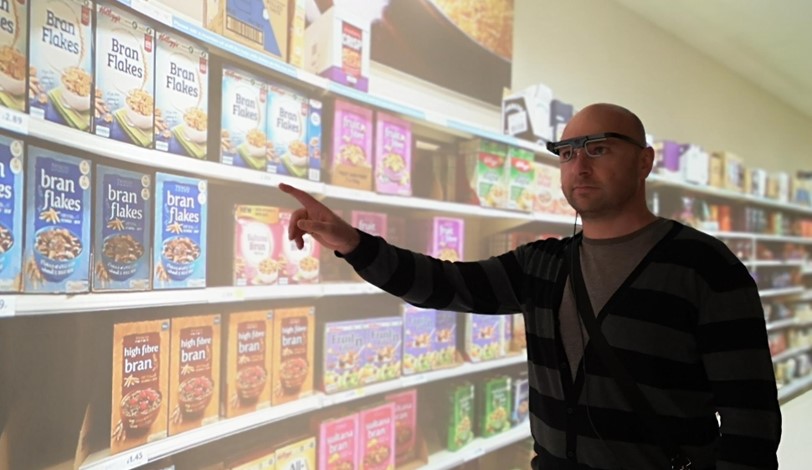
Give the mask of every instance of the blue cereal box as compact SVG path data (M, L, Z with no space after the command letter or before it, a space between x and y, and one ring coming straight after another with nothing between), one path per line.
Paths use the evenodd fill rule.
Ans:
M268 172L319 181L320 159L313 158L320 155L320 135L321 119L320 112L321 106L319 101L309 99L304 95L291 89L276 85L270 85L268 94L267 133L269 143ZM313 111L311 114L311 101L315 102Z
M207 28L227 38L276 57L282 60L286 60L288 39L289 12L288 0L206 0L205 17L205 24Z
M90 131L93 101L92 96L94 76L92 67L93 55L93 2L89 0L38 0L31 3L30 10L29 46L30 50L29 91L30 115L35 118L48 120L84 131Z
M26 78L28 71L27 43L28 39L28 0L1 0L0 5L0 50L0 56L0 105L21 112L26 112Z
M35 147L29 146L26 175L27 208L26 213L26 237L24 263L24 291L31 293L79 293L89 291L90 284L91 202L91 161Z
M262 80L248 73L224 67L222 85L221 148L220 158L222 163L230 165L263 171L267 171L268 165L267 115L267 105L268 85Z
M18 292L21 288L20 276L22 267L23 207L24 145L22 141L0 134L0 292Z
M325 393L332 393L361 387L363 384L362 380L372 375L372 363L363 364L361 354L364 350L368 340L368 322L364 320L344 321L326 323L324 327L323 371L322 388Z
M153 249L153 289L201 288L206 286L206 241L207 219L207 182L203 180L162 173L156 173L156 219Z
M198 44L171 33L160 32L157 36L156 75L155 148L158 150L205 160L207 153L208 96L209 66L208 51Z
M429 309L422 309L406 304L403 308L403 364L402 369L403 375L408 375L427 372L433 369L434 350L432 338L435 334L437 311Z
M132 291L149 290L151 277L150 263L151 231L152 179L150 175L99 165L96 167L95 210L94 272L92 290L97 291L132 290Z
M402 358L402 334L403 322L401 317L387 317L385 318L376 318L367 322L368 333L366 346L360 355L362 364L371 366L370 373L362 378L363 385L395 379L401 376Z

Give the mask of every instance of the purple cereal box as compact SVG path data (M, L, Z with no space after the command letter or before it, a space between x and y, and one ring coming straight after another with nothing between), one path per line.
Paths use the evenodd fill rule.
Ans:
M362 378L370 376L372 365L368 363L362 363L360 355L363 351L368 339L368 322L364 320L347 321L326 323L324 327L323 369L322 388L325 393L333 393L360 387Z
M366 321L367 337L367 343L360 355L363 366L370 365L372 370L361 379L363 385L395 379L401 376L402 347L401 349L403 321L401 317L387 317L385 318L377 318Z
M407 196L412 196L411 179L411 153L412 143L411 124L404 120L396 118L386 113L378 112L376 124L375 153L375 190L380 193Z
M371 191L373 187L372 179L373 149L373 111L364 107L336 99L335 106L335 117L333 125L332 157L331 166L331 183L351 188Z
M471 314L467 316L465 324L465 331L464 352L468 361L475 363L494 359L503 356L504 317L500 315L493 315Z
M404 375L416 374L430 371L433 365L432 361L434 356L433 343L432 339L435 332L436 310L421 309L410 305L404 305L402 309L403 315L403 364L402 371Z
M433 218L433 235L430 243L429 252L431 256L446 261L459 261L463 258L464 223L463 219L440 217Z
M359 424L359 414L353 414L342 418L328 420L321 423L320 428L318 454L318 470L336 470L352 468L359 468L358 456Z
M434 354L433 368L436 369L446 368L457 364L456 353L457 352L456 341L457 334L456 331L458 314L456 312L442 311L437 311L435 318L435 330L433 338L433 356Z

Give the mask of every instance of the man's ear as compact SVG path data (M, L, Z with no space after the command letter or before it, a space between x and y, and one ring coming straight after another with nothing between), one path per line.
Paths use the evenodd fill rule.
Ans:
M640 159L639 164L639 168L643 177L646 178L649 176L653 168L655 153L653 148L649 146L642 150Z

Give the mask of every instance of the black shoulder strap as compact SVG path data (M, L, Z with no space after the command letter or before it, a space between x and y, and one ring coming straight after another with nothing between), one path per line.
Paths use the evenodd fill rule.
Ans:
M692 468L692 464L662 427L649 401L642 392L634 379L621 362L603 334L597 320L584 282L580 261L580 252L579 248L581 236L572 238L566 257L570 273L570 282L576 302L576 308L587 330L592 347L597 349L599 358L609 370L625 395L629 403L645 424L670 460L672 469L688 470Z

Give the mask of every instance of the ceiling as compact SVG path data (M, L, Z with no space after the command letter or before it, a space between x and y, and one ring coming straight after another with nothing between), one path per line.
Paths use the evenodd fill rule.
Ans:
M812 1L804 0L655 0L614 0L620 4L704 53L806 115L812 118L812 30L809 26L809 21L812 17Z

